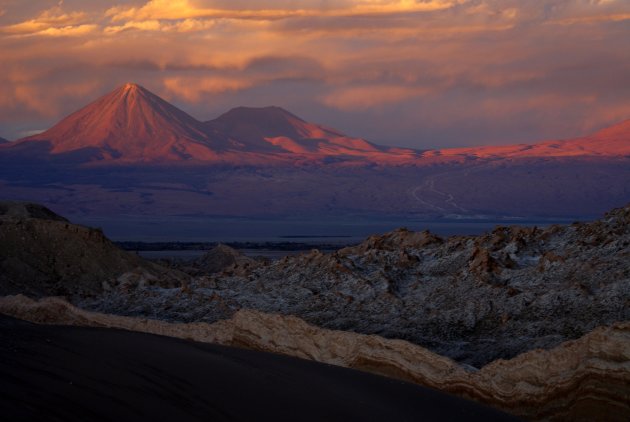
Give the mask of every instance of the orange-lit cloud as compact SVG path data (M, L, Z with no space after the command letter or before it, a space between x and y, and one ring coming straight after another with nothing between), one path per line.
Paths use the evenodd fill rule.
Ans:
M623 0L545 0L537 3L514 0L146 0L102 0L87 2L79 0L35 0L27 2L11 1L0 4L0 136L13 137L27 125L39 129L120 84L133 80L162 95L202 120L238 105L280 105L317 121L378 142L420 147L532 140L542 137L574 136L585 130L613 122L627 111L630 94L630 52L626 45L630 35L630 2Z
M572 17L548 22L551 24L569 25L578 24L592 23L603 22L616 22L630 20L630 13L619 13L621 14L600 15L588 16L576 17Z
M395 103L415 97L426 95L432 91L428 88L410 86L390 85L373 85L339 89L327 94L323 99L324 104L338 109L351 111L368 109L378 107L385 107L391 103Z
M441 10L450 8L458 4L465 3L469 0L366 0L317 2L313 1L291 2L284 2L286 7L278 7L278 2L267 1L233 2L178 0L151 0L139 7L115 6L106 11L106 15L114 21L133 20L168 20L198 18L249 18L276 19L303 16L331 16L340 15L344 16L374 14L404 13Z
M177 96L191 102L198 102L208 94L215 94L232 91L236 91L251 87L255 82L246 79L228 78L223 77L201 78L194 78L175 77L171 78L165 78L163 82L168 94Z
M61 6L57 6L44 10L32 19L9 25L3 26L0 30L4 34L23 35L39 34L42 35L61 35L64 33L71 35L82 35L92 30L96 29L96 25L86 23L88 18L86 13L80 11L64 12ZM5 15L3 12L0 16Z

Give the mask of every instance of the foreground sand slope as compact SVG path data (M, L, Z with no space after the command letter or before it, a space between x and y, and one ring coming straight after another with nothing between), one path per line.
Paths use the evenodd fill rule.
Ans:
M286 356L116 329L85 327L40 325L0 315L0 411L5 421L27 421L38 420L72 422L121 421L267 421L413 421L421 417L424 422L465 421L476 422L509 422L517 419L486 406L432 389L359 371Z
M84 311L59 298L45 298L38 301L19 295L0 298L0 313L38 323L117 328L278 353L371 372L417 383L483 402L527 419L572 420L628 420L630 416L630 323L621 323L599 328L577 340L567 342L549 351L535 350L506 361L496 361L475 372L470 372L449 359L435 354L423 348L401 340L389 340L379 337L317 328L295 317L278 316L247 310L238 311L231 319L212 324L200 323L178 324L152 320L109 315Z

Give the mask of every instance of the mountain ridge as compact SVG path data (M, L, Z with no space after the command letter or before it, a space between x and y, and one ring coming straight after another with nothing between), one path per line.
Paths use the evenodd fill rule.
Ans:
M39 201L73 215L132 215L153 216L164 215L267 216L308 215L318 220L323 216L419 216L423 218L440 216L473 217L480 215L523 217L589 217L630 201L630 124L626 121L578 139L527 144L418 151L380 146L307 121L279 107L239 107L211 121L201 122L140 87L125 86L72 115L44 133L0 146L0 184L5 199ZM97 130L86 130L92 123Z
M630 155L630 119L583 137L565 140L553 140L529 144L434 149L422 151L377 145L360 138L348 136L337 130L309 122L278 106L258 107L236 107L212 120L200 121L137 84L127 83L66 117L46 131L3 146L3 150L19 151L34 146L36 142L49 146L48 156L70 155L80 162L89 163L113 164L197 162L206 163L261 165L308 163L331 164L360 163L390 165L431 165L437 163L463 162L476 159L574 157L605 157Z
M343 148L356 153L370 153L387 151L388 148L375 145L363 139L349 137L339 131L316 124L310 123L283 108L275 106L259 107L248 107L240 106L232 109L213 120L205 122L209 129L224 134L248 147L264 151L273 151L284 150L292 153L305 154L328 152L328 155L341 154ZM327 144L323 149L321 143Z
M10 150L17 151L38 145L46 145L50 156L72 155L75 160L93 163L144 163L211 162L225 164L269 164L293 162L299 160L315 161L333 157L342 159L378 160L405 159L414 154L414 150L380 147L359 138L349 137L338 131L310 123L279 107L237 107L213 120L201 122L136 83L127 83L66 117L45 132L17 140Z
M203 125L195 119L137 84L128 83L71 114L46 131L17 141L16 145L37 141L50 142L50 154L66 153L84 149L96 149L100 160L147 161L174 160L178 161L194 155L203 159L211 159L212 155L207 147L211 142L205 132Z
M630 155L630 118L621 122L599 130L589 135L572 139L552 140L528 144L523 144L492 146L486 146L455 148L438 150L440 155L467 155L482 158L529 158L587 156L625 156ZM429 151L429 155L434 151Z

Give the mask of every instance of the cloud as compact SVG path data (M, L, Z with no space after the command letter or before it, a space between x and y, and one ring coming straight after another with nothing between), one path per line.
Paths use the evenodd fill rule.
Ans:
M60 101L66 101L70 99L84 99L86 95L92 93L99 84L95 81L80 82L70 82L56 85L46 86L28 81L24 81L1 85L4 94L0 98L0 108L16 109L21 113L31 112L40 117L57 117L60 111L59 105Z
M164 87L168 96L175 96L190 102L199 102L208 94L216 94L226 92L243 90L252 86L253 82L246 79L223 77L200 78L196 77L193 78L189 77L170 77L163 80Z
M266 55L262 56L254 57L247 61L242 68L242 72L259 79L270 80L323 80L327 72L324 66L316 59L301 55L297 56Z
M463 4L467 2L466 0L449 1L447 0L427 0L423 1L409 0L392 1L370 0L358 1L350 10L350 14L372 14L395 13L422 12L441 10L447 9L459 4Z
M213 8L199 7L188 0L151 0L141 7L132 7L120 6L114 7L106 11L106 16L110 18L114 22L134 20L176 20L200 18L275 18L291 16L302 13L301 11L281 10L243 10L219 8Z
M32 126L38 129L125 82L133 80L170 99L189 112L204 118L236 105L280 105L347 132L385 143L418 147L532 140L542 137L564 137L608 123L626 113L630 89L630 54L626 40L630 39L630 2L623 0L543 0L534 3L515 0L173 0L68 0L51 8L40 2L9 1L0 7L5 13L0 18L0 91L0 124L6 137Z
M151 0L140 7L117 6L109 9L105 14L115 22L129 20L172 20L196 18L232 18L255 19L278 19L303 16L342 16L420 12L424 12L447 9L459 4L464 3L468 0L368 0L315 2L311 1L299 2L283 2L285 7L279 7L277 2L264 1L234 2L230 3L213 1L195 2L188 0Z
M601 15L589 16L573 17L555 20L549 22L549 24L569 25L580 24L588 24L602 22L618 22L628 20L630 20L630 13L623 13L621 14Z
M34 33L26 34L29 36L35 35L40 36L63 37L73 36L74 37L81 36L97 31L98 27L97 25L85 24L83 25L72 26L58 27L51 27L38 31Z
M96 29L96 25L87 23L88 16L85 12L79 11L71 12L67 13L62 10L62 1L58 5L43 11L35 18L9 25L0 28L1 33L16 35L51 35L55 36L64 35L82 35Z
M351 111L362 110L373 108L381 108L393 103L397 103L414 97L426 95L432 91L428 88L413 86L389 85L378 85L374 86L367 86L344 88L332 92L322 98L323 103L328 106L343 110Z
M123 31L132 29L152 31L159 31L163 29L163 26L159 20L145 20L143 21L126 21L123 25L113 26L109 26L104 29L105 34L115 34Z
M207 31L211 30L219 24L215 19L192 19L188 18L177 21L167 21L154 19L137 21L135 20L127 21L120 25L114 25L106 26L103 30L105 34L110 35L129 30L152 31L185 33Z

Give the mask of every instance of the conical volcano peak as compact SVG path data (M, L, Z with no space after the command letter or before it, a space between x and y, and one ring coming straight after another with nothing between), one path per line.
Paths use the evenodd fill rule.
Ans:
M114 92L114 93L118 92L124 95L135 94L141 93L139 94L150 96L156 96L152 92L140 85L132 82L128 82L118 88Z
M231 110L206 124L210 131L222 134L227 140L236 140L240 148L252 151L287 152L299 154L313 154L323 156L346 155L365 156L375 152L381 152L379 148L362 139L349 137L340 132L333 129L309 122L278 106L268 106L266 107L238 107Z
M272 163L295 159L303 160L306 155L316 161L329 156L366 160L382 161L386 153L407 160L410 153L399 149L394 151L371 144L363 139L350 137L336 130L309 122L279 106L253 107L236 107L214 120L202 123L137 83L126 82L107 94L65 118L49 130L18 141L15 145L36 141L52 155L71 153L75 160L126 163L188 161L196 163L200 161L220 161L224 163ZM66 157L56 157L61 160Z
M115 90L110 94L113 98L119 100L117 101L133 102L140 98L150 102L164 102L161 98L151 92L142 86L135 83L130 82L121 86Z
M47 131L26 139L50 142L53 154L89 148L99 150L104 160L151 161L188 159L194 155L203 157L214 154L208 146L209 140L203 124L192 117L136 83L126 83L82 109L72 114Z
M207 125L231 136L247 143L254 140L263 140L264 138L283 137L294 139L325 138L343 136L341 133L315 124L309 123L303 119L278 106L256 107L245 107L241 106L232 109L212 121L207 122Z
M122 87L124 91L134 91L138 89L145 89L143 88L137 84L132 82L128 82Z

